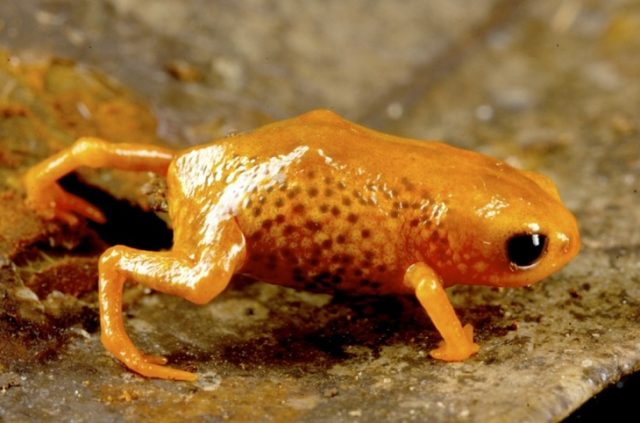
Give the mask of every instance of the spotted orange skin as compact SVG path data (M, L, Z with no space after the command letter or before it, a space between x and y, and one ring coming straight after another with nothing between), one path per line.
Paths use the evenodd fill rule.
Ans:
M532 179L532 173L519 171L495 159L435 142L414 141L379 133L351 123L328 111L321 110L267 126L251 133L228 138L183 152L168 170L170 215L174 221L176 244L202 238L202 221L207 213L233 214L247 242L247 260L238 272L269 282L298 288L325 291L338 289L367 293L393 293L414 292L402 282L405 271L412 263L425 262L441 276L446 286L458 283L509 286L528 285L555 271L575 255L579 247L579 235L575 219L561 203L553 185L541 175L536 175L541 184ZM526 271L515 269L506 256L506 240L513 234L531 232L535 226L551 238L544 260ZM199 179L196 175L214 175L191 191L184 189L185 182Z
M222 293L234 274L245 274L267 282L316 291L346 290L363 293L414 293L444 340L430 355L445 361L463 361L478 351L471 324L462 326L443 288L457 283L508 286L530 285L560 268L578 253L580 241L576 219L563 205L554 184L542 175L520 171L487 156L455 148L440 143L409 140L376 132L346 121L330 111L318 110L244 134L177 152L160 147L135 144L114 144L95 138L85 138L30 169L25 176L27 203L45 218L56 218L75 225L80 215L99 222L105 221L102 212L82 199L65 192L56 181L80 166L105 167L154 172L167 177L169 213L174 229L174 244L168 252L149 252L116 245L104 252L99 261L99 297L102 344L126 365L144 376L195 381L195 374L165 366L166 358L142 354L128 338L122 316L122 289L128 279L202 305ZM507 251L508 240L515 235L544 235L547 241L539 258L525 266L512 264Z

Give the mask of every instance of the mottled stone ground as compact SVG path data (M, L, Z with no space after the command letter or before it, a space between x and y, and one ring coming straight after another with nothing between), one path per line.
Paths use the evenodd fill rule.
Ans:
M640 5L633 1L544 1L409 2L333 1L306 3L287 1L243 2L108 0L89 2L27 0L0 3L0 43L7 51L0 66L0 417L7 421L219 420L242 421L559 421L608 384L640 368L640 122L637 111L640 98ZM24 209L19 174L26 167L83 134L97 134L111 139L156 142L158 134L174 146L192 144L315 108L330 107L349 118L381 130L416 138L434 138L494 155L520 167L539 170L552 177L581 224L584 247L579 257L561 272L531 288L515 290L457 287L451 294L461 317L475 325L482 348L475 358L459 364L435 363L425 353L437 343L438 335L412 299L336 297L299 292L242 280L210 304L202 307L135 288L128 292L127 322L136 342L146 350L166 354L175 365L198 371L202 378L195 384L147 380L127 372L103 351L98 339L94 285L96 255L111 242L125 242L148 248L165 246L169 235L161 220L112 197L125 198L144 208L153 200L140 189L156 182L144 176L89 171L67 183L112 210L112 227L70 229L44 223ZM83 180L103 187L110 195L86 189Z

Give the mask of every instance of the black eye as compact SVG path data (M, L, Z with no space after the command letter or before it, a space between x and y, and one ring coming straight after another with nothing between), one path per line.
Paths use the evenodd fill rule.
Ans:
M535 263L542 255L544 253L547 241L547 237L542 234L522 234L513 236L507 241L507 254L510 261L515 265L522 268L529 266Z

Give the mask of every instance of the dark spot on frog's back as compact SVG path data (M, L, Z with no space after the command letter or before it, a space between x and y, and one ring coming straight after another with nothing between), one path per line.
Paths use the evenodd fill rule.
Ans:
M296 227L293 225L286 225L283 230L283 234L284 236L288 236L292 234L296 231Z
M261 239L263 234L261 230L258 230L248 236L247 239L251 242L257 242Z
M316 187L312 186L308 188L307 191L308 196L312 198L317 196L319 194L319 190Z
M305 227L306 229L312 232L317 232L321 230L323 225L318 222L312 220L308 220L307 222L306 220Z
M297 186L293 187L287 192L287 198L292 199L296 197L301 191L301 188Z

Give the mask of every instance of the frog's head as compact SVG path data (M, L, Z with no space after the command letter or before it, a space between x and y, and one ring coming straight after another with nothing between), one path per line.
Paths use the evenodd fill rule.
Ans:
M456 222L464 222L459 228L446 227L448 246L453 253L444 268L440 270L446 283L481 284L512 287L529 285L538 281L561 268L579 252L580 239L576 218L563 206L558 192L551 180L537 173L517 171L505 165L499 172L486 174L467 182L472 185L465 192L464 197L452 198L448 211Z

